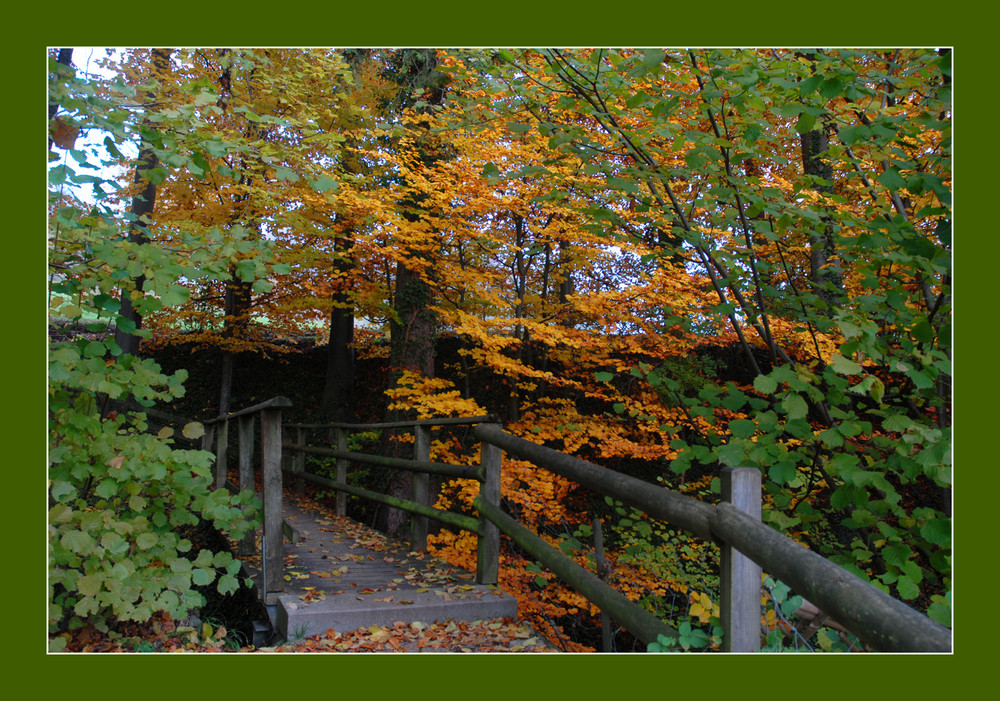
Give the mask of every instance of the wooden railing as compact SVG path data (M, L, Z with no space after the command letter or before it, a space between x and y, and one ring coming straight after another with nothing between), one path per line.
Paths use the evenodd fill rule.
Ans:
M284 555L283 538L287 529L283 521L282 508L281 438L282 426L281 413L283 408L292 407L291 401L284 397L278 396L262 403L203 422L205 429L201 448L215 452L215 487L237 492L256 489L252 452L255 444L254 425L256 417L260 415L260 465L263 493L263 517L260 595L266 604L274 603L277 594L283 591ZM237 424L238 485L227 480L229 430L229 423L235 420ZM244 556L255 554L256 546L254 535L250 534L239 544L238 555Z
M503 452L525 460L720 546L723 650L738 652L759 650L760 638L762 571L786 584L875 650L884 651L950 652L952 631L761 522L760 471L755 468L724 468L721 475L722 502L712 505L505 433L495 417L451 418L375 424L286 424L284 428L295 433L295 441L281 442L281 409L292 403L280 397L207 423L203 445L217 454L217 485L224 486L228 420L239 419L240 491L252 485L251 451L254 415L262 415L261 448L264 494L264 598L269 604L283 588L283 553L281 508L283 447L293 457L286 469L298 483L309 482L336 491L336 513L345 514L349 494L410 512L410 542L412 549L426 549L428 518L478 534L476 581L494 585L499 579L500 532L508 537L642 641L653 642L661 635L677 638L678 631L627 598L512 518L500 507L500 476ZM479 467L430 462L430 428L474 424L474 434L482 444ZM413 472L413 490L410 500L381 494L348 483L347 474L350 461ZM413 459L389 458L346 450L350 431L409 429L415 433ZM478 480L481 488L474 502L478 518L431 507L428 480L430 474ZM305 455L336 458L336 479L307 472ZM304 437L309 430L325 430L327 445L308 445Z
M575 481L597 493L609 496L721 546L722 558L722 586L721 607L726 651L753 651L759 648L761 570L780 580L878 651L950 652L951 630L760 522L760 476L757 468L725 468L722 473L723 501L714 506L505 433L497 426L478 426L474 432L479 439L521 459ZM620 595L581 567L565 565L565 557L487 501L477 498L473 504L503 531L578 590L607 611L641 640L654 641L664 625L650 615L629 614Z

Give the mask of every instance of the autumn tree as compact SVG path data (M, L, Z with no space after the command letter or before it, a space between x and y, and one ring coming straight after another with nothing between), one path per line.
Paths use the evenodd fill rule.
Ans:
M205 247L218 246L210 237L221 234L231 264L227 279L211 280L189 290L190 302L152 320L163 339L180 327L189 328L191 342L215 346L222 351L219 406L224 413L231 403L234 367L239 354L247 351L280 352L283 347L273 342L275 330L293 334L317 320L316 312L302 306L303 276L313 271L310 263L295 277L290 263L305 260L298 254L304 237L327 237L317 230L333 210L329 196L337 187L334 170L338 157L340 137L331 121L347 71L343 62L335 52L304 53L283 51L198 50L179 55L175 80L212 87L212 103L177 106L182 110L196 109L205 130L213 131L213 138L191 154L192 169L172 173L160 184L159 241L174 244L185 234L203 238ZM269 266L251 254L257 241L267 241L282 260ZM281 286L260 280L266 268L274 276L283 276Z

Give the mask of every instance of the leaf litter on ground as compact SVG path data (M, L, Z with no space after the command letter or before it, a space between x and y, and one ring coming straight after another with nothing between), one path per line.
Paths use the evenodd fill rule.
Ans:
M522 622L509 618L463 622L452 620L443 623L397 622L390 626L374 626L341 633L334 630L267 648L261 648L259 652L289 653L294 652L393 652L474 653L513 652L558 652L544 638Z

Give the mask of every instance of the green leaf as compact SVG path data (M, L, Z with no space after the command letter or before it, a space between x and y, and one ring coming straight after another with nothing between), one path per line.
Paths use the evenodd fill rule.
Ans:
M745 419L738 419L728 422L729 429L733 436L739 438L748 438L754 435L756 431L756 425L753 421Z
M110 499L118 493L119 486L117 482L110 478L103 479L94 492L103 499Z
M927 614L932 620L951 628L951 593L949 592L943 596L939 595L931 596L932 602L927 610Z
M117 316L115 320L115 324L118 329L127 334L134 334L137 329L135 322L132 320L122 316Z
M790 462L781 462L768 467L768 477L777 484L783 486L789 483L797 477L797 470L794 464Z
M819 437L822 441L825 447L830 448L838 448L842 446L844 442L843 435L838 431L836 427L831 427L820 432Z
M231 145L219 139L214 139L203 142L203 146L208 153L214 157L223 157L227 155Z
M885 391L885 387L881 380L874 378L869 394L875 401L881 404Z
M76 582L77 591L84 596L96 596L101 590L105 578L101 572L89 575L79 577Z
M49 515L48 519L50 524L55 525L69 522L73 517L73 510L65 504L57 503L49 511Z
M103 357L107 351L105 344L99 341L90 341L86 346L83 352L83 357Z
M802 606L803 598L799 594L788 598L780 604L781 611L788 616L793 615Z
M286 180L290 182L296 182L301 178L293 171L287 168L279 166L275 168L275 175L278 180Z
M895 584L900 597L907 601L915 598L920 594L919 586L906 576L900 576Z
M339 188L339 183L324 175L315 180L309 179L307 178L311 187L318 192L323 193L323 192L332 191L336 192Z
M238 589L238 582L235 576L225 575L218 580L217 589L220 594L225 595L231 594Z
M102 547L113 553L120 553L126 551L129 547L127 542L121 535L116 532L108 532L103 534L100 541Z
M837 320L836 324L847 339L862 336L862 328L854 323L844 320Z
M60 482L53 482L50 487L50 494L51 498L57 501L63 501L67 502L76 495L77 491L76 487L66 482Z
M213 561L213 553L210 551L205 549L201 549L198 554L197 558L194 562L194 566L199 567L207 567L211 565Z
M882 425L883 430L901 433L912 427L914 424L913 420L903 414L893 414L886 418Z
M595 372L595 379L600 382L609 382L614 379L614 374L609 372Z
M643 59L644 65L648 68L656 68L665 61L665 52L661 49L645 49L643 52Z
M81 531L73 530L63 534L60 540L62 546L73 552L80 553L87 553L91 551L94 545L94 539L87 533Z
M214 567L219 568L223 568L233 562L233 555L229 552L224 550L214 554L212 562Z
M827 468L833 475L840 476L846 481L850 481L847 477L858 469L858 456L845 453L837 453L827 464Z
M215 577L214 571L204 568L196 568L192 574L192 580L195 585L200 586L205 586L212 582Z
M935 334L934 330L930 324L926 319L922 319L911 328L911 332L915 339L924 343L929 343L933 341Z
M812 131L816 123L816 116L807 112L803 112L800 116L795 126L796 132L800 134L805 134Z
M843 88L843 84L839 78L832 77L824 80L819 89L820 95L825 98L829 99L838 95Z
M808 413L808 407L806 402L799 394L790 394L782 400L781 405L783 409L786 413L789 419L801 419L806 417Z
M178 306L187 302L190 296L190 292L187 288L174 284L170 284L165 291L159 292L160 300L163 306L167 307Z
M799 91L802 96L808 96L817 90L824 81L823 75L816 74L802 81L799 87Z
M948 547L951 543L951 518L940 518L928 522L920 528L920 533L923 538L930 543L942 547Z
M773 394L776 390L778 384L776 380L771 377L764 375L758 375L753 382L754 389L762 394Z
M639 91L626 101L626 106L630 109L634 109L651 98L646 94L645 91Z
M843 375L852 375L860 373L862 369L860 365L838 354L834 354L831 359L830 365L836 373Z
M879 176L878 179L888 190L896 190L904 188L906 186L906 182L901 176L897 169L890 167L886 169L886 171Z
M858 125L856 126L843 127L838 130L841 142L845 145L850 146L856 144L857 142L871 137L871 131L866 125Z

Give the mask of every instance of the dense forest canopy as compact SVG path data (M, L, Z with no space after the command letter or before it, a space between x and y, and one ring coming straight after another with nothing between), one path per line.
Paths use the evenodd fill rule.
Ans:
M146 431L141 409L183 395L184 372L166 376L150 356L152 349L183 341L221 352L216 412L230 411L235 356L292 353L286 339L316 337L328 347L327 382L315 398L316 413L329 420L357 418L357 358L383 356L393 371L386 412L420 417L498 413L509 432L709 500L716 499L719 466L756 466L763 472L766 522L950 626L951 556L951 55L947 49L529 49L160 49L105 52L99 77L84 71L68 49L49 51L49 316L89 325L88 337L50 343L50 628L55 634L100 616L143 621L159 610L180 617L200 600L194 585L240 586L225 553L190 554L183 528L204 519L238 536L249 525L239 507L254 497L211 492L208 456ZM622 589L652 610L708 625L714 608L708 547L617 507L590 503L562 480L511 459L503 475L504 507L585 564L591 517L602 516ZM557 638L590 625L592 607L511 550L504 584ZM432 538L436 552L462 565L475 561L475 536L443 530ZM471 510L475 483L441 484L439 505ZM478 461L459 440L440 436L433 460ZM455 350L451 366L435 369L435 354L445 340ZM681 536L683 550L660 547Z

